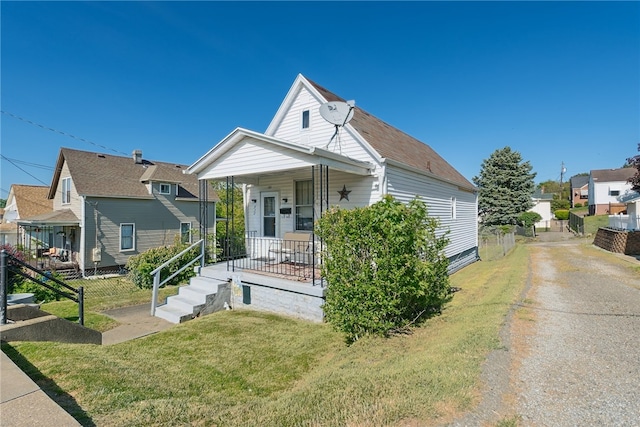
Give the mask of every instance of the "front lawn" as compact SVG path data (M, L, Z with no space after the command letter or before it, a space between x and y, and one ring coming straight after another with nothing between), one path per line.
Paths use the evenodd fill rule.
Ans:
M510 307L525 285L528 267L527 246L518 245L509 255L496 261L480 261L451 276L452 286L460 288L441 315L429 320L412 334L385 339L364 338L347 347L343 337L326 324L317 324L264 313L240 310L224 311L205 316L144 338L110 346L31 342L2 344L3 350L43 387L58 396L57 401L84 425L113 426L344 426L431 425L449 420L476 405L480 395L480 372L487 353L500 346L498 332Z

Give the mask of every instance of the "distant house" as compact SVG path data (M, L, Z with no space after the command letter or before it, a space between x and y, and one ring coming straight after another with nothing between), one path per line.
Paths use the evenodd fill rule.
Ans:
M632 187L628 180L635 175L636 168L622 168L618 169L613 169L591 170L589 176L588 191L589 215L616 214L625 210L626 206L618 200L618 197L623 194Z
M553 193L544 193L544 189L537 189L532 196L533 206L529 211L538 213L542 219L535 224L535 227L539 229L544 228L551 228L551 220L553 219L553 215L551 209L551 203L553 199Z
M570 178L571 204L572 207L576 207L576 204L579 203L583 206L588 205L589 195L588 187L589 187L589 175L578 175Z
M6 203L2 220L0 224L0 243L4 244L19 245L24 248L30 245L30 237L36 239L39 237L26 233L24 228L18 226L18 221L23 218L46 213L53 211L53 203L48 198L49 186L43 186L12 184Z
M195 177L184 173L188 166L173 163L150 161L142 158L142 151L135 150L132 157L127 157L61 148L50 187L46 199L53 204L51 211L35 215L23 216L17 221L21 226L45 233L42 244L44 248L52 248L50 262L63 263L66 268L73 267L84 275L88 271L122 268L129 257L155 247L173 244L178 237L186 242L198 237L197 226L201 209L198 196L199 184ZM212 208L205 210L215 219L214 204L218 196L212 195L211 200Z

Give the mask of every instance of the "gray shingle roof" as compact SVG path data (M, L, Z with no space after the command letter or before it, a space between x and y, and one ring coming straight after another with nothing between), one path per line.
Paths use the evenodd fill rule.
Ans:
M20 218L27 218L33 216L53 211L53 202L47 198L49 187L45 186L41 186L14 184L12 187L17 208Z
M589 176L587 175L578 175L580 176L575 176L570 178L570 182L571 188L580 188L588 184L589 180Z
M591 175L595 181L601 182L622 181L626 181L630 178L634 176L637 171L638 170L634 168L631 167L627 168L612 169L592 170L590 171Z
M475 186L439 155L428 145L416 139L370 114L356 106L353 117L349 123L379 154L383 157L432 174L436 176L470 190L476 190ZM322 96L328 101L345 101L345 100L312 81L307 79Z
M199 191L197 176L182 173L189 166L179 164L155 161L143 160L141 164L136 164L132 157L127 157L77 150L61 147L49 194L51 200L55 195L62 168L65 162L71 174L76 191L83 196L141 198L152 198L145 184L151 181L179 184L178 197L188 199L197 200ZM211 191L209 200L218 201L216 193Z

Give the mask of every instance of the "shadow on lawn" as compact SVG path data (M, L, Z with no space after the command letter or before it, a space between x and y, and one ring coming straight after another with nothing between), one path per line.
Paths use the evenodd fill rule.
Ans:
M40 387L42 391L80 423L84 427L96 427L96 425L86 412L78 405L74 398L63 390L51 379L42 374L41 372L9 344L3 342L1 346L3 352L26 374Z

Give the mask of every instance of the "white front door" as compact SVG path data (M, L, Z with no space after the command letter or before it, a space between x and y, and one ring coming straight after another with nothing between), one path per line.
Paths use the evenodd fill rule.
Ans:
M279 226L278 221L278 192L265 192L261 194L261 226L262 236L267 237L278 237Z

